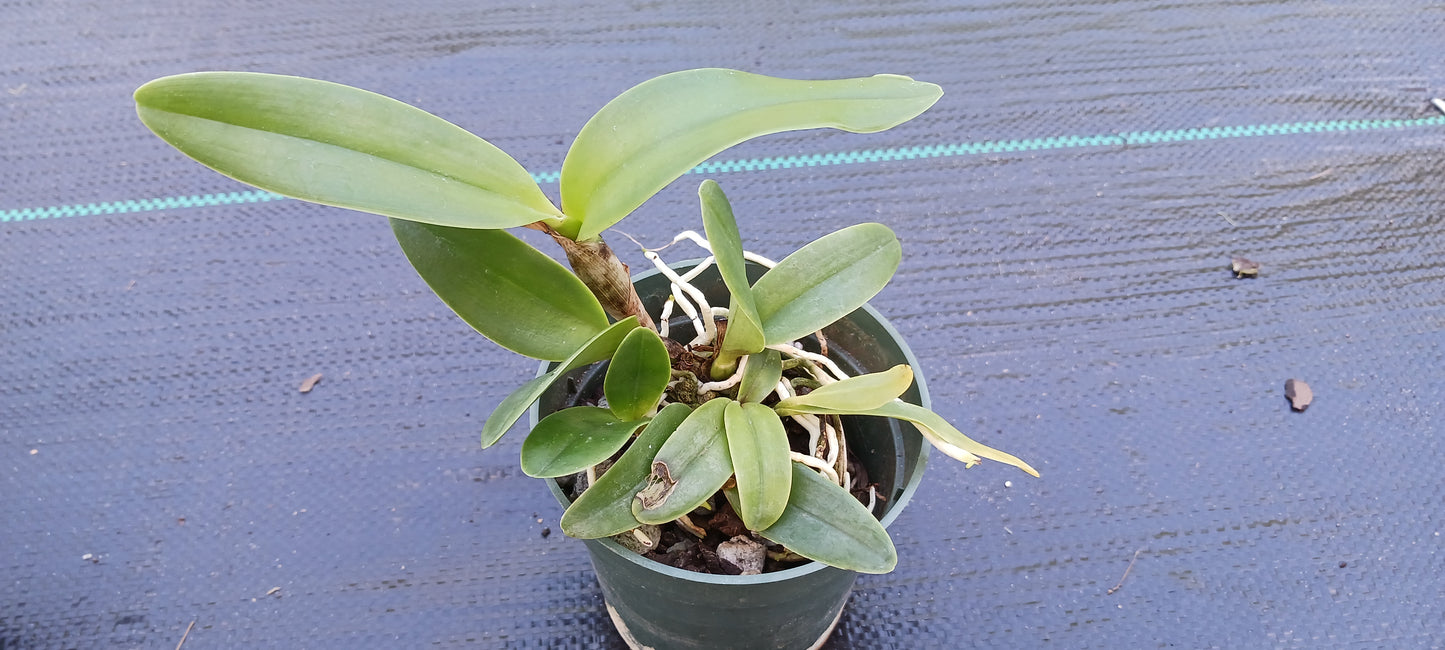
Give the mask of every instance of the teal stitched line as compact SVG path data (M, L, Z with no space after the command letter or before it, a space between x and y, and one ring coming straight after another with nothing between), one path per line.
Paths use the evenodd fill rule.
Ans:
M1385 120L1342 120L1133 132L1108 135L1071 136L923 146L725 161L706 162L689 171L694 174L709 174L879 162L1090 147L1114 147L1253 137L1413 128L1445 125L1445 115L1426 118ZM6 210L0 211L0 222L146 212L173 209L256 203L284 199L279 195L262 190L225 193ZM533 179L540 184L557 183L561 172L532 173Z
M264 191L255 190L181 197L172 197L70 205L41 208L27 208L0 212L0 222L146 212L173 209L256 203L285 199L287 197Z

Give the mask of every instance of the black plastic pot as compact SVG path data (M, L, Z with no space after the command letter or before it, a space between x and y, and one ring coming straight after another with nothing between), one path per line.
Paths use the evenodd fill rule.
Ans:
M585 540L612 620L630 648L816 648L831 634L858 574L815 562L782 571L751 576L710 575L680 570L645 558L609 539ZM886 499L883 526L896 519L919 484L929 449L913 425L883 418L853 417L844 419L851 454L862 462ZM899 364L908 364L915 370L915 384L902 399L927 407L930 401L916 359L894 329L874 310L866 305L825 330L832 359L851 374L885 370ZM654 270L633 278L648 313L658 314L670 290L667 278ZM565 381L558 381L531 410L531 425L550 412L571 406ZM726 306L728 294L714 267L692 281L713 305ZM571 503L555 480L547 483L564 508ZM765 270L759 266L748 268L753 280ZM680 272L697 264L693 261L674 265ZM578 378L589 369L579 369Z

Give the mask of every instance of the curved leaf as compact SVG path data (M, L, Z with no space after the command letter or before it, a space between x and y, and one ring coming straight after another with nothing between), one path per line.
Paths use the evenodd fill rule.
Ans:
M496 443L552 384L566 372L610 357L630 330L639 326L635 316L618 321L592 338L552 370L527 382L510 394L497 406L484 424L481 439L482 447L486 448Z
M635 494L647 486L653 458L660 447L691 412L691 408L682 403L673 403L663 408L642 431L620 458L568 507L561 519L560 525L564 533L574 538L587 539L607 537L633 529L640 525L631 512Z
M725 425L728 449L736 479L737 511L743 522L751 530L762 530L774 524L782 514L788 503L792 480L789 442L782 421L771 408L756 403L742 404L729 401L725 413Z
M865 410L880 407L893 401L913 384L913 372L908 365L898 365L886 371L855 376L822 386L805 395L795 396L780 400L774 408L784 411L800 406L829 409Z
M551 478L580 472L605 460L618 451L645 420L620 420L608 409L584 406L564 409L553 413L539 421L521 445L520 466L527 475L536 478Z
M1040 474L1027 463L1012 455L979 443L967 437L940 416L930 410L917 405L895 400L875 408L830 408L795 402L787 405L780 403L775 407L778 413L783 416L806 413L821 414L880 416L903 420L913 423L925 437L939 450L971 467L984 458L1014 466L1036 478Z
M743 403L761 402L775 390L782 376L782 364L780 352L773 350L765 350L757 354L749 355L739 386L737 400Z
M865 223L842 229L812 242L782 260L754 283L753 293L768 345L788 343L813 333L859 308L886 286L901 261L901 247L891 230L881 224Z
M391 227L408 260L435 293L471 327L503 347L526 356L551 361L562 360L608 326L608 320L596 298L574 274L532 246L504 231L455 228L391 219Z
M746 271L744 250L731 207L719 185L711 180L705 180L699 189L705 231L722 279L731 296L728 324L721 348L712 365L712 376L716 381L728 377L736 370L737 360L740 356L759 352L765 348L763 333Z
M239 72L202 72L165 77L145 84L135 91L138 116L152 131L186 155L231 178L286 196L421 222L469 228L506 228L561 217L528 173L514 159L486 141L438 117L394 99L344 85L290 76Z
M664 344L654 330L639 327L631 331L618 347L608 367L604 382L604 393L612 413L622 420L635 420L644 417L656 407L666 388L671 376L670 357Z
M792 488L786 510L777 522L760 533L763 537L780 544L802 556L840 568L866 573L887 573L896 566L897 558L896 550L887 532L867 508L844 489L800 464L794 463L792 469Z
M632 505L632 513L640 523L659 524L674 520L702 504L722 486L733 473L724 426L724 412L731 400L716 397L695 409L660 448L653 460L647 486L639 491Z
M734 145L757 136L786 131L827 127L862 133L885 130L918 116L943 94L938 86L895 75L825 81L789 80L724 69L697 69L668 74L638 84L607 104L583 127L564 160L559 181L566 220L557 230L577 240L589 240L630 213L658 191L706 159Z

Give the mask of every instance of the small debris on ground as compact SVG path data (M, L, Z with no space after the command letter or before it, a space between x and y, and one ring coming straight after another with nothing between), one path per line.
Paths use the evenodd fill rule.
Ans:
M551 535L551 529L548 527L544 527L541 532L541 537L545 539Z
M1113 587L1107 590L1106 594L1110 596L1122 588L1123 584L1137 560L1140 554L1144 549L1140 549L1136 550L1131 561L1125 570L1118 583Z
M270 596L279 593L282 589L278 586L279 587L274 587L267 591L265 595Z
M1311 403L1313 398L1312 391L1308 385L1304 381L1295 379L1288 379L1285 384L1285 396L1290 400L1292 409L1298 412L1303 412Z
M194 619L187 627L176 647L176 650L180 650L182 646L187 638L190 632L193 628L196 622Z
M1260 263L1241 257L1232 257L1231 269L1234 273L1236 278L1254 278L1258 276L1260 268Z
M320 372L309 377L300 384L299 388L299 392L304 393L309 393L319 382L323 376Z

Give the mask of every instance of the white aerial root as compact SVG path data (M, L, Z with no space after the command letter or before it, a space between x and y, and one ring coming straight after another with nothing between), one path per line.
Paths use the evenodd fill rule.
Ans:
M712 254L712 248L710 242L697 232L689 230L680 233L674 237L673 242L676 243L684 240L688 240ZM744 251L743 255L746 260L751 261L770 269L776 266L776 262L755 253Z
M665 339L669 337L670 327L669 319L676 301L672 295L669 295L663 306L658 320L659 332L660 337Z
M695 266L680 276L682 280L689 282L697 277L715 263L715 257L711 256L705 258Z
M774 393L778 396L780 400L794 396L790 383L785 379L779 381L778 385L774 389Z
M740 359L736 370L731 376L724 380L716 382L700 383L696 391L700 394L708 392L720 392L731 388L739 383L743 375L747 362L747 357L745 356Z
M821 436L821 424L817 416L810 414L798 414L789 416L804 429L809 435L808 449L810 454L816 454Z
M837 468L838 452L838 432L824 417L820 428L826 440L827 450L823 460L833 467Z
M771 349L776 350L786 355L811 361L810 373L813 367L827 368L828 373L818 372L812 373L819 382L826 384L848 378L848 374L843 371L828 357L807 351L789 344L778 344L767 347Z
M676 299L676 303L692 321L697 335L690 345L703 345L716 339L716 326L711 317L712 309L703 293L688 282L688 280L674 272L655 251L645 251L644 256L651 261L660 272L671 281L671 296L669 300ZM697 267L702 268L712 263L710 257ZM710 316L706 320L699 316L704 312ZM696 302L690 302L688 298Z
M796 452L790 452L791 459L815 469L836 484L840 484L840 478L832 467L823 461L813 456L803 454Z

